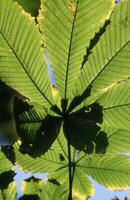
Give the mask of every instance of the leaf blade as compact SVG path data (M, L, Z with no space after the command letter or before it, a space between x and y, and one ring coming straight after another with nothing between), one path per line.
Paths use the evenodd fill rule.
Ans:
M7 200L15 200L16 198L16 184L17 183L13 182L11 183L10 183L7 189L1 190L0 191L0 199L2 200L6 199Z
M11 87L16 90L24 96L35 102L35 101L40 103L51 104L49 100L51 96L49 80L47 72L47 68L45 62L45 60L42 55L43 51L41 48L41 38L35 23L33 19L28 15L14 2L10 0L8 2L1 0L0 5L1 3L0 12L0 39L1 43L0 52L0 76L1 80Z
M111 190L125 190L129 188L130 184L129 175L130 177L130 171L129 164L130 160L128 156L121 155L117 155L107 154L103 156L98 155L93 157L88 158L86 157L83 162L85 164L81 165L79 163L79 167L81 167L87 175L91 176L94 179L99 183L104 186Z
M129 33L129 28L128 23L130 17L129 6L130 6L129 2L123 1L122 3L115 7L115 9L110 19L111 22L107 28L106 27L106 32L104 33L99 41L95 47L94 46L93 52L89 57L87 62L83 69L81 74L79 78L79 83L78 81L77 86L75 91L75 95L81 95L87 91L86 88L89 88L91 85L91 95L94 95L94 93L102 91L103 88L107 88L111 85L113 85L122 81L123 82L122 80L127 81L129 78L129 72L128 68L129 58L128 53L129 55L129 40L130 42ZM124 61L125 64L124 69L122 66ZM122 15L124 12L123 17ZM113 35L113 37L110 36ZM120 18L121 15L122 17Z
M89 45L89 41L99 29L103 24L110 14L112 10L114 5L114 1L109 0L104 2L104 1L88 1L72 1L67 0L59 3L58 1L46 1L42 0L42 9L39 18L40 27L43 33L45 40L50 60L51 60L55 75L56 75L56 80L61 94L61 98L68 99L71 95L74 84L79 75L80 69L82 62L83 57L85 54L86 49ZM95 22L95 15L97 15L98 20ZM86 26L82 26L84 21L86 21Z

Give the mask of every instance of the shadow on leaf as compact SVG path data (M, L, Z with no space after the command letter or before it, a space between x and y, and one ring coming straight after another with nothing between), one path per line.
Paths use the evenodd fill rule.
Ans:
M33 0L29 1L21 0L15 0L17 1L19 5L21 5L26 12L28 12L33 16L38 16L40 5L40 0Z
M88 58L92 51L92 50L94 47L98 42L103 34L106 30L107 26L110 24L110 20L107 20L103 26L104 27L100 28L99 32L95 34L94 38L90 40L90 44L88 48L86 50L86 56L85 54L84 59L82 63L81 70L83 68L85 63L87 62Z
M37 196L39 195L23 195L23 196L18 199L21 200L39 200L41 199Z
M0 82L0 115L0 137L1 145L12 144L17 140L17 134L15 126L15 122L13 114L13 105L14 95L16 95L16 92L7 86L1 81Z
M91 90L91 86L87 88L85 92L86 93L84 93L80 96L78 96L74 97L74 98L70 104L67 111L68 113L72 111L73 111L73 109L79 105L83 102L84 102L85 99L90 96Z
M42 111L40 108L40 110L27 104L28 103L17 100L15 103L15 115L17 127L18 136L20 137L22 143L20 147L20 151L23 153L28 153L30 156L35 157L39 156L45 153L51 146L57 137L60 130L61 125L62 121L60 117L58 117L52 116L45 112L44 107Z
M8 185L12 182L13 182L14 177L15 175L14 171L11 171L10 169L10 171L2 173L1 175L0 173L0 190L2 190L8 188Z
M3 153L4 153L8 160L9 159L14 165L15 163L15 155L13 146L2 146L1 149Z
M95 103L91 105L87 108L87 111L86 108L81 109L81 110L74 113L73 113L66 118L64 122L64 131L66 138L70 141L71 145L75 147L76 149L85 151L87 153L94 153L92 152L101 153L105 153L108 145L108 139L106 133L100 130L101 129L98 123L102 123L103 119L102 112L102 108L99 104Z
M51 146L57 137L59 133L61 124L61 119L57 117L52 117L54 116L47 115L43 121L41 122L36 121L35 123L30 122L30 124L26 123L21 125L19 128L19 134L22 140L22 144L20 147L21 152L24 153L28 153L30 156L35 157L39 156L45 153Z

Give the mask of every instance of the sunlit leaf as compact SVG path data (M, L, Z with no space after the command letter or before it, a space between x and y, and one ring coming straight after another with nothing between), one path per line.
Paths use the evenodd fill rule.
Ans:
M4 82L9 86L16 90L24 96L30 99L30 101L37 102L40 104L51 104L50 100L51 94L50 86L47 69L43 55L43 50L41 47L41 38L37 26L36 26L33 18L25 13L18 5L11 0L0 0L0 45L0 79Z
M104 24L105 20L109 18L114 6L114 0L104 0L106 1L100 0L99 1L93 0L94 1L76 0L72 1L68 0L62 1L54 0L47 1L49 0L41 0L42 9L39 18L40 28L44 36L43 36L52 65L56 77L56 81L59 87L59 90L62 98L68 99L71 96L73 88L80 71L82 65L83 59L86 53L86 48L88 48L90 43L90 39L94 37L95 33L99 31L100 27Z
M127 156L121 155L117 155L107 154L109 155L100 156L100 155L89 157L84 157L83 161L79 165L79 167L83 169L86 174L90 176L97 181L97 182L111 190L127 190L130 186L130 167L129 162L130 164L130 158Z
M0 191L0 200L16 200L16 184L17 183L13 182L11 183L10 183L7 189L1 190Z

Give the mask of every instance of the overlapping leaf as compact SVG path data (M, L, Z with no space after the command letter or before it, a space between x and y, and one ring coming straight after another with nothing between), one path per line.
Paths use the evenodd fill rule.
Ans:
M16 200L16 184L17 183L13 182L11 183L10 183L7 189L0 190L0 200L6 200L4 199L9 200Z
M81 109L81 111L76 113L73 113L65 120L64 125L64 131L67 139L68 139L72 146L73 146L77 149L82 150L88 153L92 153L94 151L102 153L106 151L108 145L108 141L107 134L103 131L99 130L102 128L99 126L98 127L98 123L102 123L103 116L102 111L102 106L101 108L98 104L94 104L90 106L90 111L86 112L85 113L85 109ZM95 114L96 112L96 116Z
M67 146L67 142L62 132L60 134L57 139L48 152L38 158L35 159L26 154L22 154L19 150L19 149L18 145L15 145L16 161L16 163L20 169L26 171L24 172L29 172L36 173L41 172L39 173L45 172L49 174L49 177L52 182L58 181L61 185L62 183L65 188L65 195L67 199L68 191L68 176L69 176L68 171L68 167ZM76 168L76 166L75 165L76 174L77 174L74 179L73 184L74 184L73 193L74 197L76 198L78 194L83 197L86 198L86 196L92 196L94 193L94 189L92 184L89 179L88 179L84 173L81 173L81 170ZM48 193L48 194L52 195L53 194L55 198L56 193L57 195L57 189L55 192L54 188L55 190L54 184L47 184L45 187ZM73 148L71 148L72 155L71 155L74 160L73 160L75 163L75 159L79 157L77 153L76 154ZM83 184L85 184L83 188L81 189L81 188ZM53 190L49 188L53 186ZM45 189L44 192L46 192ZM80 173L80 178L79 176ZM44 193L43 196L45 195Z
M38 107L32 108L29 106L27 111L22 112L17 118L18 134L20 137L22 141L21 151L31 154L33 156L37 156L45 153L50 147L57 137L59 133L62 120L58 117L52 116L48 113L47 115L47 110L44 110L46 109L42 107L40 108ZM51 123L51 127L50 125Z
M48 180L43 182L42 180L32 177L24 181L22 187L24 196L25 195L29 195L27 196L34 199L47 200L51 200L49 199L55 200L59 199L63 200L64 193L66 192L66 188L65 185L61 185L61 184L55 181Z
M75 90L76 91L75 95L80 95L84 98L87 97L88 91L90 92L90 97L83 101L83 103L78 107L81 108L90 105L96 101L102 108L102 126L100 123L100 127L102 127L101 131L105 132L107 135L109 145L108 146L109 151L118 151L118 144L121 144L122 138L125 144L120 147L120 152L129 151L130 147L128 143L129 139L130 121L130 100L129 91L130 87L129 74L130 70L129 59L129 53L130 31L129 27L130 15L130 2L123 1L120 5L117 5L114 11L110 20L111 22L102 36L98 43L94 48L92 53L89 57L87 62L83 69ZM115 142L115 137L119 139ZM112 147L112 150L109 148ZM126 147L124 147L126 143ZM115 149L114 145L115 144Z
M72 171L74 170L75 175L74 173L74 175L72 192L73 199L77 199L82 200L82 199L84 200L88 197L90 197L94 195L95 191L93 183L90 180L88 176L87 178L87 176L83 171L83 170L78 167L77 168L76 162L75 164L74 162L75 166ZM67 167L66 169L64 169L57 175L56 173L54 177L61 183L65 183L65 180L68 180L69 176ZM69 192L69 187L68 182L66 183L67 189ZM67 199L67 195L68 195L67 193L65 194L66 198L64 199Z
M15 145L16 163L18 165L20 169L25 171L27 172L36 173L40 172L41 173L49 173L50 175L55 173L59 168L64 167L62 168L66 167L68 158L67 159L66 141L63 135L60 134L57 139L48 151L43 155L35 159L31 157L27 154L22 154L19 150L19 144Z
M107 149L106 147L107 151L107 152L114 153L125 153L130 151L130 130L121 129L119 128L115 128L105 125L102 126L102 131L103 131L108 134L106 135L108 142Z
M25 9L25 11L29 12L29 14L30 12L32 16L37 16L38 15L38 11L40 6L40 0L34 0L30 1L22 0L16 0L19 4L20 5Z
M82 197L86 195L91 196L95 193L92 185L90 181L86 176L86 175L90 176L95 179L95 180L109 189L114 190L127 189L130 185L129 177L130 175L130 169L129 164L130 160L127 156L107 154L103 156L99 155L90 155L88 156L84 153L78 151L72 155L73 161L72 169L75 170L75 174L73 182L73 195L80 194ZM56 141L54 146L43 156L34 160L34 159L25 154L25 155L21 154L17 149L16 152L16 161L17 165L26 171L28 170L32 172L49 172L49 177L54 179L63 184L68 180L68 162L66 157L67 151L62 149L61 144ZM60 137L62 138L62 143L65 138ZM84 183L86 179L86 184Z
M73 97L79 98L79 103L83 103L77 110L73 110L74 106L70 106L69 110L63 109L63 113L53 106L49 81L41 47L41 36L33 20L29 15L25 14L19 6L11 0L0 0L0 76L1 80L14 89L34 102L34 107L30 106L18 115L17 122L20 139L14 146L14 150L16 158L16 164L23 170L34 173L39 172L45 172L49 174L49 183L41 185L33 182L29 183L26 182L25 195L30 195L32 191L38 196L42 193L42 197L49 199L58 199L60 194L64 193L63 198L67 198L69 185L68 180L69 174L68 170L69 164L67 144L71 143L76 149L71 146L71 168L73 183L73 199L79 198L83 199L94 194L94 188L88 177L89 175L98 182L111 190L120 190L130 188L130 159L126 156L113 154L99 155L94 155L95 152L102 153L106 152L113 153L125 152L130 150L129 140L130 124L129 118L130 114L130 95L129 91L130 85L130 67L129 63L130 51L130 1L124 1L116 7L110 19L110 23L105 32L92 51L81 71L81 67L86 48L89 47L90 40L104 23L105 19L109 18L114 2L111 0L102 1L68 0L61 1L55 0L42 0L42 6L39 18L40 26L47 48L55 73L60 92L61 97L66 100L72 97L73 90ZM5 173L12 169L12 164L1 151L0 155L4 162L0 166L1 174ZM79 151L79 149L92 154L88 155ZM64 134L62 133L61 122L63 122L63 128ZM55 113L50 112L48 104ZM7 187L0 195L6 193ZM36 159L30 156L41 156ZM59 106L59 99L55 101ZM62 100L62 106L64 106L64 100ZM10 199L15 197L9 196Z
M129 120L130 112L130 95L129 91L130 85L129 81L124 81L114 85L96 100L103 108L102 113L103 118L102 119L102 124L98 125L101 127L101 131L105 132L107 137L108 141L107 151L112 152L129 152L130 150L129 139L130 139L129 135L130 131L130 118ZM88 100L89 102L89 97Z
M100 129L106 133L107 133L108 141L109 145L107 150L111 152L129 152L130 150L129 140L130 126L130 118L129 120L130 112L130 100L129 91L130 85L129 81L125 81L118 84L117 84L110 90L101 97L98 99L99 105L100 103L103 107L103 122L101 126L102 128ZM120 145L120 149L119 147Z
M42 7L41 13L39 17L40 27L41 31L42 30L47 49L56 77L56 81L59 87L60 92L62 98L68 99L71 95L75 82L78 77L84 56L86 53L86 49L89 45L90 41L94 36L96 32L98 32L100 27L104 24L105 20L109 18L111 12L114 6L114 0L99 1L91 0L87 1L83 0L74 0L72 1L68 0L60 1L56 0L52 1L43 0L41 1Z
M3 153L1 149L0 150L0 162L1 160L0 165L0 174L4 172L6 172L12 170L13 165L12 164L7 158L4 153Z

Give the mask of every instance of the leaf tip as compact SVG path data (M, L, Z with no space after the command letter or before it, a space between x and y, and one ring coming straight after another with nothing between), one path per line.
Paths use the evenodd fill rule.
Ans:
M87 195L82 194L74 190L73 191L73 198L76 199L78 198L78 200L85 200L87 196Z
M109 19L115 6L115 0L108 0L108 7L107 8L108 12L106 11L105 16L104 14L100 21L101 22L103 22Z

